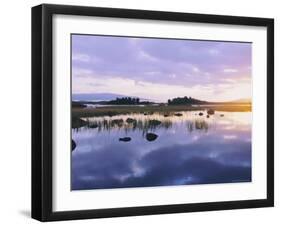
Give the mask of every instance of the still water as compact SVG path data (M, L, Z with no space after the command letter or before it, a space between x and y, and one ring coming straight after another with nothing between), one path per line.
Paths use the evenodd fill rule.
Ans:
M72 129L72 139L76 142L76 147L72 152L72 190L136 187L181 185L242 182L251 182L251 112L217 112L207 118L207 113L203 111L203 116L200 116L199 111L189 111L171 115L156 114L150 115L139 114L121 115L110 117L102 117L84 118L89 124L78 129Z

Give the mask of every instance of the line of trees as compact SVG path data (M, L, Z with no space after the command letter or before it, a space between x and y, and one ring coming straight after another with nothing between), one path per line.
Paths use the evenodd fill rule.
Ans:
M140 104L140 99L138 98L127 97L123 97L121 98L117 98L114 100L108 101L108 104L119 105L136 105Z
M140 101L140 98L136 97L124 97L120 98L116 98L115 100L106 101L92 102L85 102L73 101L72 103L72 107L81 108L87 107L86 106L86 104L93 104L114 105L151 105L155 104L154 102L146 101ZM168 105L195 105L195 104L199 105L203 104L207 104L210 102L200 100L190 97L184 96L186 97L177 97L172 99L168 99ZM164 104L163 102L162 105Z
M118 105L138 105L142 104L146 105L153 104L153 102L145 101L140 101L140 99L139 98L127 97L123 97L121 98L117 98L114 100L108 101L107 104ZM186 105L201 104L205 104L209 103L207 101L203 101L190 97L184 96L186 97L179 97L171 99L168 100L168 105Z
M209 102L199 100L197 99L193 99L195 98L184 96L186 97L179 97L171 99L168 99L168 105L184 105L201 104L206 104Z

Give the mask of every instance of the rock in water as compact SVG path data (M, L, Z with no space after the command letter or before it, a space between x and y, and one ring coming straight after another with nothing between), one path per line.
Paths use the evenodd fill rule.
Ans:
M203 113L201 112L200 111L199 116L203 116Z
M72 140L72 151L76 148L76 144L74 140Z
M221 114L220 117L224 117L224 114Z
M146 139L149 141L153 141L157 139L158 135L157 135L153 133L147 133L146 135Z
M210 115L212 115L216 112L212 109L210 109L206 112Z
M211 116L207 115L207 119L208 118Z
M119 138L119 141L127 142L131 141L131 138L129 137L122 137L124 138Z
M92 128L97 128L98 126L98 124L93 123L95 124L89 124L89 126L87 127Z
M176 113L173 115L178 116L182 116L184 114L180 113Z
M128 123L134 123L136 120L132 118L127 118L126 121Z

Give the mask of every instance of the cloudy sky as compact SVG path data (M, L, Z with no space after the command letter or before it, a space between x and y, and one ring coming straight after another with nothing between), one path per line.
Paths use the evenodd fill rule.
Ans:
M251 98L251 43L220 42L210 41L179 40L165 39L137 38L87 35L72 35L72 91L74 94L83 93L113 93L126 95L161 101L167 101L167 99L180 96L191 96L199 99L211 101L224 101L245 98Z

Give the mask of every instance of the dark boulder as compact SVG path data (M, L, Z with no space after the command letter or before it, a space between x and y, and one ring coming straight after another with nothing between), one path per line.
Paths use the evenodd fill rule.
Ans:
M156 140L158 136L159 135L157 135L153 133L147 133L146 135L146 139L151 142L152 141Z
M181 113L176 113L173 115L180 117L178 116L183 116L183 114Z
M212 109L208 109L207 112L210 116L211 115L215 114L215 111Z
M220 117L224 117L224 114L221 114Z
M122 137L124 138L119 138L119 141L126 142L132 141L131 140L131 138L129 137Z
M209 118L211 116L208 115L205 117Z
M94 123L93 124L89 124L89 126L87 127L92 128L97 128L98 126L98 124Z
M203 116L204 115L201 111L199 114L199 116Z
M74 140L72 140L72 151L76 148L76 144Z
M127 118L126 121L128 123L134 123L136 120L132 118Z

